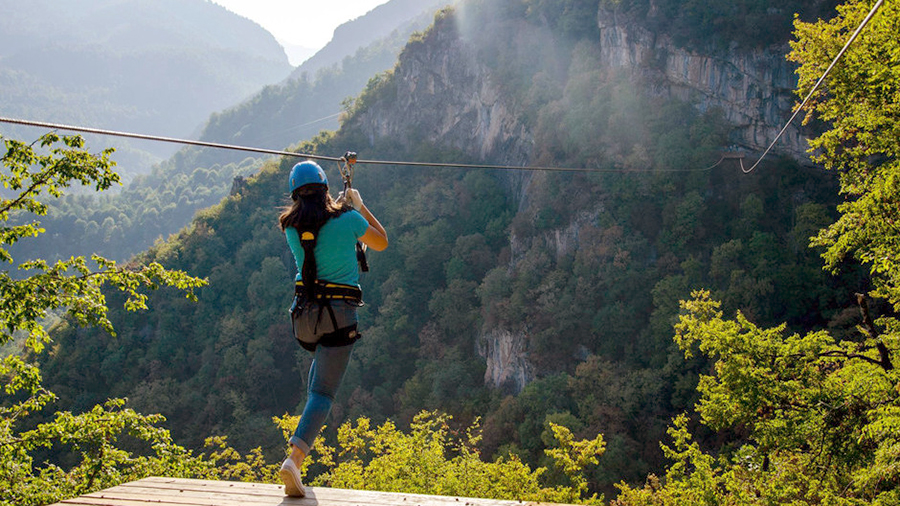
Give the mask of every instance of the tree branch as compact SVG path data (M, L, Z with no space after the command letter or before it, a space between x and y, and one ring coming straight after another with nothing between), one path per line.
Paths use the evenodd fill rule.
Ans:
M860 293L856 293L857 303L858 303L868 336L875 340L880 357L880 361L875 361L886 370L892 370L893 366L890 357L889 351L880 338L879 333L875 326L870 314L867 301L864 295Z
M6 212L18 208L18 206L28 198L38 194L37 189L51 181L53 174L53 169L47 169L42 178L38 179L32 179L33 184L24 191L20 193L15 200L10 200L6 206L0 209L0 212Z
M873 364L878 365L888 370L890 370L892 366L888 362L888 367L880 360L869 357L864 355L849 353L839 350L831 350L833 351L824 352L817 355L820 357L842 357L850 359L860 359Z

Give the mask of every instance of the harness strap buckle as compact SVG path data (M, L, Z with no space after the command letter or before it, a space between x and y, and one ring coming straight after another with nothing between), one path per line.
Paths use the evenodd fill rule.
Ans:
M357 302L362 302L362 292L360 288L356 286L320 281L315 281L315 300L345 300ZM306 287L303 281L301 280L296 282L295 289L295 293L299 295L306 295Z

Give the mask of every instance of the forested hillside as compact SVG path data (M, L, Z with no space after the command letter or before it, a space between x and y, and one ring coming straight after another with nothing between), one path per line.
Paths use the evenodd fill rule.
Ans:
M341 38L330 42L315 61L299 66L297 77L265 87L246 100L227 104L229 108L211 113L199 135L199 140L281 150L313 136L319 131L337 128L339 114L348 106L343 103L360 92L371 77L392 68L401 49L414 31L424 29L432 22L437 2L422 4L413 9L403 1L388 3L340 29ZM131 181L116 195L71 195L54 205L54 211L42 221L48 233L27 244L18 244L13 250L19 258L63 258L73 254L97 253L114 259L125 260L151 246L156 239L168 237L189 223L195 212L217 203L231 191L235 177L244 177L256 172L264 156L235 151L185 147L166 160L154 166L150 172ZM348 43L359 44L361 37L345 34L354 27L368 28L378 23L378 32L387 34L360 48L347 53ZM368 34L363 40L373 40Z
M848 262L839 277L826 273L808 238L837 218L838 181L835 175L788 157L771 156L753 174L744 174L733 159L716 163L732 143L733 128L720 109L699 110L692 101L659 94L651 76L600 67L596 15L606 2L564 0L471 2L440 14L430 30L410 41L393 71L377 76L351 106L340 130L296 146L301 151L333 156L354 148L366 159L506 163L592 168L590 173L492 171L381 166L359 166L354 184L389 231L392 247L369 258L373 270L365 277L364 339L358 344L330 425L362 415L406 423L423 408L452 413L461 424L482 418L484 458L514 454L533 464L543 462L549 421L565 424L581 439L604 434L608 450L590 479L591 489L613 493L617 481L640 484L650 472L661 473L666 460L659 446L673 417L692 408L699 398L698 377L709 372L714 357L688 356L673 341L674 328L693 289L707 288L728 315L737 310L761 328L784 324L797 333L826 328L837 339L855 335L858 320L854 294L871 288L861 269ZM284 441L270 417L296 411L303 401L303 375L311 359L291 339L287 317L293 261L274 220L278 207L286 203L285 180L293 159L268 162L234 194L199 214L187 229L140 256L209 279L196 304L167 293L151 298L151 313L112 315L118 337L63 324L54 330L55 348L43 357L48 385L70 410L85 409L111 396L128 396L135 410L165 413L178 440L194 448L209 434L226 434L239 449L260 446L278 456ZM716 21L719 3L652 2L660 33L700 48L726 42L733 32L666 13L698 13ZM765 36L756 40L784 44L792 12L766 10ZM738 427L716 434L700 426L696 435L705 446L739 445L748 436ZM805 19L831 13L821 2L796 2ZM643 2L621 3L619 16L647 9ZM758 12L754 2L733 2L733 13Z
M197 131L209 114L234 104L267 85L281 81L292 71L287 58L273 36L256 24L206 0L77 0L62 2L46 0L3 0L0 4L0 109L5 116L185 138ZM151 165L171 155L176 149L167 144L134 142L105 138L97 142L112 143L119 149L114 157L126 181L135 175L148 172ZM34 129L13 129L3 124L1 132L34 135Z

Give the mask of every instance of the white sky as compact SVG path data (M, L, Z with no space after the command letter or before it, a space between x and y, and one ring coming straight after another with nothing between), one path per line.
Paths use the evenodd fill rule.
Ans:
M222 5L231 11L254 21L265 28L284 44L292 44L318 50L328 43L332 36L335 28L344 22L361 16L379 5L386 3L389 0L211 0L217 4Z

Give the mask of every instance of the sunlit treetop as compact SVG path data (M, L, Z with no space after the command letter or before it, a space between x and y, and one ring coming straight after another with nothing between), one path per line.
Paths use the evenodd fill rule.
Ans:
M133 310L146 308L147 291L162 286L173 286L185 290L188 297L194 298L193 289L203 285L204 281L181 272L167 270L157 263L120 266L115 262L95 255L89 260L83 257L74 257L52 264L40 259L21 263L18 268L22 275L13 277L5 267L0 273L0 345L11 341L14 332L21 331L28 333L27 347L39 352L49 337L41 322L51 310L63 309L78 323L84 325L99 325L112 333L112 326L107 317L106 299L101 290L108 285L127 293L126 308ZM13 259L7 248L25 238L34 237L44 232L36 218L47 214L48 207L44 199L61 197L66 189L76 183L102 191L120 182L110 157L111 148L96 155L87 150L81 136L61 136L50 132L31 144L3 137L4 150L1 159L0 181L7 191L0 199L0 263L13 264Z
M824 133L809 142L815 161L841 173L841 191L846 201L838 207L841 219L817 235L812 244L827 247L824 257L828 268L836 269L841 261L851 257L869 266L876 288L874 295L887 299L900 310L900 159L900 37L900 6L895 2L885 2L810 101L806 121L821 120L827 125ZM796 38L789 59L800 63L798 95L806 96L846 41L873 7L874 1L852 1L839 7L835 19L813 23L795 22Z

